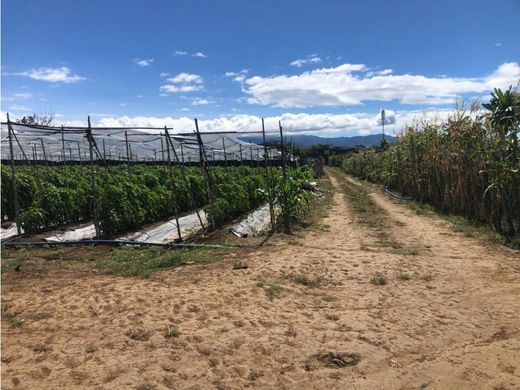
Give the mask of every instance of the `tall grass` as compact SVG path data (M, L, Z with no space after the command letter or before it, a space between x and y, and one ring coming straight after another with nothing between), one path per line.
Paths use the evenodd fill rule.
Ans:
M445 123L419 122L405 128L395 144L384 150L368 150L345 159L341 166L346 172L370 181L380 183L422 202L430 203L442 211L463 216L474 221L490 224L500 233L510 237L520 235L520 151L518 141L520 126L520 94L510 89L505 92L495 90L484 112L480 106L474 105L468 111L461 106Z

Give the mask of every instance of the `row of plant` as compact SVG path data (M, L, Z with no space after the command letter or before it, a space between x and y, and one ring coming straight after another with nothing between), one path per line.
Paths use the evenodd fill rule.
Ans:
M492 94L490 103L484 105L485 111L476 105L469 111L459 110L445 123L422 122L405 128L395 145L385 148L367 150L344 159L341 166L346 172L367 180L385 185L419 201L430 203L442 211L463 216L471 220L491 224L499 232L508 236L520 235L520 151L518 140L520 125L520 95L510 89L504 92L497 90Z
M199 168L186 168L187 184L183 179L180 168L165 169L167 167L136 165L129 173L125 166L112 167L108 169L97 167L96 181L99 218L102 234L107 237L134 230L146 224L203 207L218 227L268 200L266 172L263 168L235 167L211 167L211 174L214 196L213 203L209 204L206 184ZM37 167L37 176L28 166L18 167L16 175L22 228L31 234L45 228L92 220L93 212L90 167L74 166ZM14 220L13 196L11 186L11 172L9 167L2 165L2 220ZM272 169L272 185L281 188L279 169ZM307 177L303 170L290 170L291 177ZM301 190L296 190L293 183L290 188L296 193ZM272 193L276 196L277 191L273 186Z

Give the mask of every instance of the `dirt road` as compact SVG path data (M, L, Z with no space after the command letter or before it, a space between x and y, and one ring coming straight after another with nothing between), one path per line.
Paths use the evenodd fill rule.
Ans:
M155 279L118 278L83 272L62 271L51 277L17 279L6 275L2 285L3 302L24 321L23 326L11 328L2 320L2 389L47 388L228 389L255 388L274 389L520 389L520 254L500 246L491 246L454 232L446 220L420 215L380 193L367 189L385 224L374 227L364 222L363 210L356 210L344 195L344 185L356 186L341 173L329 171L335 191L331 212L321 223L292 237L276 237L260 249L204 266L187 266L160 272ZM247 269L233 270L231 265L238 261L249 264Z

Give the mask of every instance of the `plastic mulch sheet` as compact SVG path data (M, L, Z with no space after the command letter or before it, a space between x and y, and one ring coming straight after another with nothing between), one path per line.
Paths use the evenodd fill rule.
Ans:
M265 205L259 208L250 214L246 218L236 225L231 229L232 233L239 237L244 237L253 236L258 234L264 232L270 228L270 215L269 204L265 204ZM274 211L276 216L279 212L276 206Z
M178 239L178 232L175 217L166 222L149 230L133 233L120 238L121 239L141 242L156 243L168 243ZM192 234L202 229L202 227L196 213L192 213L192 214L179 218L179 223L181 234L183 239ZM203 210L200 210L199 213L203 223L206 227L207 223L207 218Z
M0 229L0 238L2 241L15 236L17 235L17 228L16 223L13 223L12 225L5 229L3 228ZM22 228L22 232L23 234L23 230Z
M52 242L56 242L73 241L80 240L93 239L96 235L95 226L92 224L87 226L80 228L68 230L63 233L58 234L45 238L45 241Z

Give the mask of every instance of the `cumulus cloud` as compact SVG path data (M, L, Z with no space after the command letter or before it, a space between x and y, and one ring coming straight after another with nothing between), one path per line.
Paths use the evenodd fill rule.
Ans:
M192 56L192 57L205 58L207 57L204 53L200 52L195 52L197 53L193 53Z
M170 75L171 74L166 72L162 72L158 75L161 77L166 77Z
M67 67L52 68L50 67L41 67L39 68L30 70L30 71L18 73L14 73L14 75L29 77L29 78L37 80L50 82L55 83L74 83L81 80L83 80L86 78L81 76L72 74L71 70Z
M176 50L174 53L175 56L184 56L188 54L186 51L184 51Z
M321 62L321 58L316 55L318 54L313 54L311 55L306 57L302 59L298 59L291 62L289 65L294 66L299 68L307 64L315 64Z
M388 110L381 109L379 115L377 115L376 120L376 124L380 126L383 124L383 117L384 119L384 124L386 125L390 125L395 124L396 120L395 112L391 110ZM384 110L384 114L383 115L383 110Z
M134 63L140 67L146 67L150 65L154 62L154 59L143 59L135 58L134 60L133 58L133 63Z
M196 74L186 73L180 73L172 77L167 79L168 84L162 85L159 90L164 93L190 92L199 91L203 89L203 82L201 76Z
M328 133L339 132L351 135L368 134L380 131L379 124L373 113L331 114L285 113L280 116L265 118L266 129L271 132L276 132L278 128L278 120L282 121L285 133L312 133L318 135L321 130ZM117 127L133 126L152 127L159 127L168 126L173 128L175 133L191 132L193 128L193 119L186 117L177 118L171 117L145 117L141 116L135 117L123 116L119 117L103 118L98 122L98 126ZM254 115L231 115L198 121L202 132L227 132L231 131L242 132L256 130L261 130L261 118ZM398 112L388 111L388 118L393 122L391 129L399 129L406 124L411 124L419 119L443 121L451 114L453 110L432 110L428 111L406 111Z
M387 101L396 100L404 104L425 104L429 105L450 104L457 98L466 93L480 93L489 91L495 87L504 88L516 84L520 75L520 65L515 62L501 64L492 74L474 78L462 77L429 77L421 75L395 74L389 69L373 73L365 64L344 64L331 68L322 68L304 72L298 75L278 75L265 77L255 76L243 80L243 89L249 97L248 102L252 104L271 105L282 107L343 106L359 105L366 101Z

